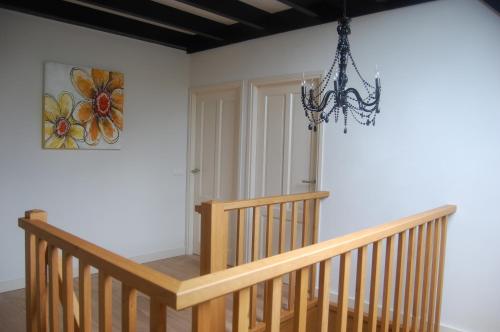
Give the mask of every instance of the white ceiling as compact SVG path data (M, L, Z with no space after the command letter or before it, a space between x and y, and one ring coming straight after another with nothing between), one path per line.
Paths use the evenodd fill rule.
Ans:
M175 0L151 0L158 3L200 16L223 24L229 25L237 23L237 22L233 20L213 13L202 9L197 8ZM285 10L291 8L287 6L276 0L238 0L240 1L270 13L274 13Z
M151 0L158 3L171 7L193 14L224 24L229 25L237 23L236 21L223 17L205 10L194 7L174 0Z
M243 2L252 6L268 12L270 13L274 13L290 9L290 7L276 0L240 0L238 1Z

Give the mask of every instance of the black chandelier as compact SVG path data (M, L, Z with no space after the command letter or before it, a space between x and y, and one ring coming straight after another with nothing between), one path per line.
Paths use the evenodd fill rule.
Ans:
M328 123L331 115L333 114L335 122L337 122L341 110L344 118L344 133L347 133L347 120L349 112L357 123L364 125L375 125L375 117L380 112L379 105L381 89L379 73L377 72L375 76L375 87L367 82L361 75L351 53L348 36L351 33L349 23L350 19L346 17L344 1L344 15L339 21L337 30L339 38L334 60L330 68L317 87L312 84L310 86L304 79L301 87L302 103L305 113L309 121L309 130L317 130L317 125L323 122ZM364 99L357 90L351 87L347 88L348 77L346 71L349 60L350 60L368 95ZM333 75L333 90L326 91Z

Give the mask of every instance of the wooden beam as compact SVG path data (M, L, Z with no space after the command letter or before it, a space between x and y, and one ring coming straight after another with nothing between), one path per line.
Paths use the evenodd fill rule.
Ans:
M83 2L137 17L158 23L182 29L211 39L220 40L224 39L220 33L225 25L184 11L157 3L153 1L137 0L79 0Z
M186 50L193 40L193 36L188 34L175 31L127 18L100 11L59 0L33 1L28 0L0 0L0 6L9 9L68 23L125 36L167 46L179 49ZM199 36L197 38L207 39Z

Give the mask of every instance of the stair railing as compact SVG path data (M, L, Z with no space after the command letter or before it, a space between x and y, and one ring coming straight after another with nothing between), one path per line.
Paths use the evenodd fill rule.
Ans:
M177 294L177 308L181 309L197 305L201 309L212 300L230 294L235 294L239 304L237 311L233 312L233 331L249 331L250 319L251 288L264 281L269 289L266 296L269 304L265 309L265 331L280 331L283 277L293 271L297 271L293 331L311 331L328 331L332 258L339 258L340 262L337 309L334 331L347 331L350 280L352 257L357 254L356 285L353 322L349 329L353 331L411 331L439 331L448 216L456 211L456 206L448 205L382 225L366 229L340 237L232 268L185 281L181 285ZM316 264L320 264L317 320L307 322L307 308L309 271ZM369 295L368 320L364 321L365 294ZM371 253L371 271L368 277L367 263L369 249ZM385 251L385 261L382 269L382 255ZM369 280L369 294L365 284ZM381 319L379 319L379 305L381 305ZM391 311L391 299L395 305ZM395 263L396 273L392 275ZM380 292L383 298L379 302Z
M99 328L100 332L112 332L112 279L121 282L121 331L137 331L137 293L141 292L150 298L150 332L165 332L167 325L166 306L179 310L191 307L202 313L210 311L213 300L232 294L240 304L233 310L232 331L261 331L326 332L331 325L338 331L433 331L439 331L448 216L456 211L456 206L448 205L389 223L224 270L182 281L140 265L48 224L43 210L28 212L25 218L19 219L19 226L25 230L26 248L26 312L27 332L60 331L59 322L62 316L64 331L91 331L92 316L91 267L98 269L98 296ZM293 271L297 272L296 280L293 321L289 328L282 330L283 280ZM251 288L260 283L267 284L266 302L263 326L251 327ZM310 269L319 264L319 287L315 313L308 313ZM340 261L337 306L333 316L330 307L330 288L333 258ZM74 326L73 258L79 261L78 277L79 327ZM193 332L217 332L225 330L214 330L211 322L219 316L204 316L208 320L193 325ZM355 272L356 291L352 308L352 321L348 324L349 287L351 272ZM59 274L60 254L62 258L62 286L59 290ZM369 300L368 316L364 317L365 293ZM356 271L351 271L353 256L357 256ZM369 251L371 255L370 273L367 265ZM382 309L379 320L379 305ZM369 280L369 289L365 284Z
M299 248L318 242L320 203L322 199L329 197L329 192L310 192L297 194L232 201L209 201L195 207L195 211L201 214L200 249L200 275L228 269L228 252L234 247L234 265L238 266L249 261L254 261ZM218 317L212 320L212 331L220 331L224 329L226 304L224 297L213 301L203 313L195 310L193 314L193 320L196 325L198 321L208 322L209 317ZM251 312L250 323L251 329L256 327L266 318L257 316L259 286L261 287L264 294L263 299L264 313L268 305L267 284L254 286L250 291L251 302L250 307ZM292 272L288 277L287 307L284 315L293 312L294 304L296 273ZM313 299L316 283L317 267L313 266L310 272L308 288L309 297ZM235 227L235 242L233 247L229 243L229 231L231 222ZM235 309L239 306L238 296L233 298L233 305ZM247 229L251 229L251 234L245 234ZM247 247L246 239L250 242ZM246 247L250 248L248 253Z

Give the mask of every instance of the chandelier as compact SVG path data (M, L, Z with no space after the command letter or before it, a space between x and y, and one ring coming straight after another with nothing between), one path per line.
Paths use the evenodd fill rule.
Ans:
M344 133L347 133L347 125L348 115L351 114L354 120L360 124L368 126L375 125L375 117L380 112L379 105L381 89L379 73L375 73L375 86L367 82L361 75L351 53L348 36L351 33L349 23L350 19L346 17L344 1L344 15L339 21L337 29L339 36L338 44L333 62L327 73L316 87L303 79L301 90L301 99L305 114L309 121L308 129L316 131L319 124L323 122L328 123L332 114L336 123L338 120L341 112L342 112L344 123ZM359 92L352 87L347 87L348 80L347 73L347 67L350 61L366 92L367 96L363 98ZM333 74L333 89L326 91L332 79Z

